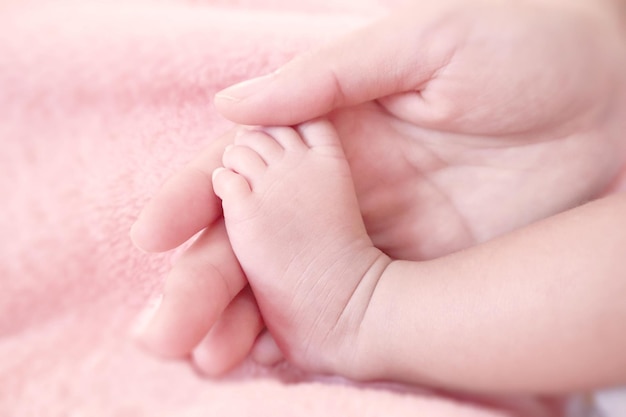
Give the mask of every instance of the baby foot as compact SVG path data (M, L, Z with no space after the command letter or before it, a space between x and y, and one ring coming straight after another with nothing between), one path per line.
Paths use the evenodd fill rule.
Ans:
M358 332L361 321L378 280L390 261L388 257L374 247L365 230L354 189L350 169L336 133L328 122L314 121L294 128L280 127L241 132L223 156L223 168L218 168L213 175L214 192L222 199L227 231L234 250L247 276L267 325L287 358L303 368L314 371L340 373L348 376L358 348Z

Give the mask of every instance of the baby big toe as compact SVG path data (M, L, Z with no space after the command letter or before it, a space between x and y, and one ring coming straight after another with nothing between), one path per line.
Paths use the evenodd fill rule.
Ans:
M227 168L220 167L213 172L212 177L213 187L216 195L222 199L225 204L226 204L232 200L235 205L238 200L246 197L251 193L251 189L247 180L241 175Z

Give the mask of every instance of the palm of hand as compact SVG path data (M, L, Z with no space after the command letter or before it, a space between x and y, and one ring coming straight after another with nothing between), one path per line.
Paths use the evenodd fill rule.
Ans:
M578 204L602 193L622 168L626 146L620 143L622 132L626 131L626 67L620 39L605 17L577 12L567 13L568 5L539 13L527 4L483 7L472 1L469 9L453 7L456 12L442 18L425 30L432 48L443 52L443 61L423 83L423 73L411 86L402 81L401 91L413 91L333 111L329 116L340 134L352 171L363 220L375 245L395 259L422 260L443 255L493 237ZM209 149L156 198L143 223L160 237L147 246L158 249L171 248L213 222L218 209L193 211L187 224L179 228L178 214L200 195L217 208L206 181L231 137L227 136L215 147ZM217 319L192 316L193 309L181 308L170 298L147 338L155 350L178 356L189 353ZM221 228L207 227L207 239L179 260L174 276L189 276L186 264L202 263L223 271L230 288L242 288L246 283ZM231 294L196 293L191 302L200 309L208 300L224 309L230 301L229 314L243 328L248 321ZM239 352L223 360L220 372L238 362L259 331L247 325ZM180 339L177 322L196 329L192 338ZM185 284L170 278L170 294L185 293ZM197 350L215 352L223 341L210 340Z
M471 135L451 134L428 131L407 125L371 105L335 113L332 118L339 131L351 165L362 214L369 233L375 245L394 258L413 260L430 259L486 240L541 218L576 205L598 194L615 174L615 164L606 161L618 156L609 149L603 152L596 136L556 138L535 143L496 144L497 138L493 138L493 146L476 146ZM433 144L433 137L446 144L442 146Z
M331 118L340 134L351 166L364 220L375 245L393 257L412 260L429 259L480 242L581 203L600 194L623 166L623 149L617 133L624 130L623 118L610 116L616 112L626 112L626 95L620 80L620 63L611 61L612 54L596 43L587 31L598 28L581 27L577 18L563 19L560 31L548 33L550 17L543 21L535 15L532 25L517 16L482 16L479 20L454 24L466 28L464 46L456 50L445 67L416 93L403 94L333 112Z

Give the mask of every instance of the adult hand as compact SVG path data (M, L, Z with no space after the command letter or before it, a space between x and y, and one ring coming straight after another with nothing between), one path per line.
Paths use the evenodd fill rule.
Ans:
M242 124L291 125L327 114L339 132L350 163L364 220L374 244L394 258L417 260L433 258L484 241L597 196L609 186L624 164L623 132L626 128L626 70L623 37L610 2L578 1L510 2L453 0L413 5L331 44L297 58L277 72L222 91L216 98L216 106L227 118ZM134 242L145 250L160 251L176 247L204 228L204 234L173 268L167 282L163 304L142 338L154 351L179 357L193 350L196 361L207 373L218 373L242 360L262 327L249 292L236 296L246 284L221 225L220 203L213 192L209 175L219 166L223 149L233 139L230 133L212 145L163 187L140 216L132 232Z

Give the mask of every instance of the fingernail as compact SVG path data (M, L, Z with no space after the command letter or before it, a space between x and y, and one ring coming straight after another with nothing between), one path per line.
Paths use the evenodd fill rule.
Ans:
M266 87L273 79L275 73L271 73L266 75L241 82L225 89L219 92L215 95L215 99L221 99L233 101L239 101L258 93Z
M136 338L141 338L147 328L149 324L155 316L157 311L161 304L163 296L159 294L158 296L151 298L148 302L145 308L141 311L133 324L131 328L131 334Z
M144 249L141 244L142 243L141 226L137 226L140 222L137 220L131 227L129 231L130 238L135 248L145 254L150 253Z
M169 263L171 267L174 267L175 265L178 261L188 249L186 246L181 246L172 251L169 259Z

